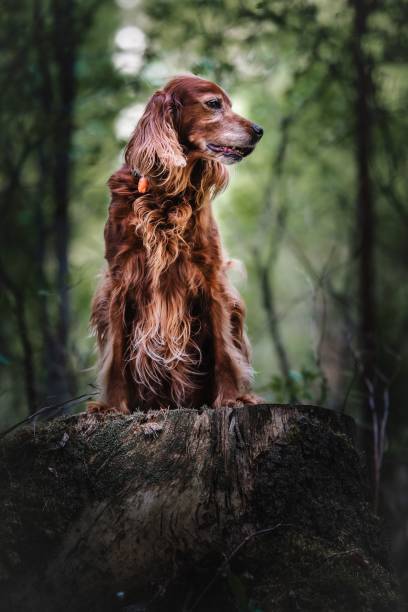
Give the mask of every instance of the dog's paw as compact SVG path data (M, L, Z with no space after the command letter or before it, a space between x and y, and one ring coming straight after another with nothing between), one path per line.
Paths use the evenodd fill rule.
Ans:
M238 398L238 399L242 404L240 405L251 405L262 404L266 403L264 398L262 398L262 397L252 393L247 393L249 394L245 394Z
M126 406L122 406L118 408L114 406L109 406L105 403L100 401L94 401L89 401L87 404L87 410L88 414L93 414L93 415L97 414L101 415L106 414L131 414Z
M232 398L224 396L219 395L213 403L213 408L235 407L239 407L244 405L240 398L232 397Z
M87 402L87 410L88 414L105 414L111 412L112 410L108 405L103 402L94 400Z
M266 401L261 397L255 394L249 393L248 394L244 394L238 397L230 398L222 396L218 396L213 405L214 408L231 407L241 407L245 405L253 405L262 404Z
M233 399L227 399L223 400L222 405L222 407L242 407L243 405L243 403L240 398L235 398Z

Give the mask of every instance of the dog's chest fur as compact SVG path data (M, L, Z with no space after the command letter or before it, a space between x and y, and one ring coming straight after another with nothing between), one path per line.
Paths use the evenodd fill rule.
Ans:
M212 289L222 268L222 255L217 229L211 214L210 201L204 201L198 209L194 201L186 197L158 205L153 193L138 197L114 198L110 208L109 219L105 229L106 255L113 278L121 283L124 292L126 336L128 340L126 372L137 384L137 388L148 397L152 393L166 397L173 393L178 402L183 394L185 404L193 403L197 390L212 386L209 381L213 374L211 367L213 359L211 307Z

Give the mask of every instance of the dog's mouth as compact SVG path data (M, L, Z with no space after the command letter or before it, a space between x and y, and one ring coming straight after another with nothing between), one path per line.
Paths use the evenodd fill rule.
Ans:
M207 143L207 148L214 153L220 154L225 157L238 161L250 154L254 148L253 146L243 147L220 145L212 143Z

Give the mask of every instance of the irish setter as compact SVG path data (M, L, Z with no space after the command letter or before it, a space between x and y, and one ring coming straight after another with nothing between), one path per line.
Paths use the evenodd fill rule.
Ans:
M212 212L211 199L226 186L228 177L226 166L240 161L252 152L263 133L262 128L233 112L228 95L216 84L192 75L176 77L152 96L126 148L125 163L108 181L112 197L105 232L107 270L93 300L91 322L97 336L100 352L100 370L101 398L89 406L90 411L111 410L126 413L141 409L235 405L245 403L257 403L259 399L250 393L251 372L249 344L244 329L244 305L227 278L228 263L224 257L219 234Z

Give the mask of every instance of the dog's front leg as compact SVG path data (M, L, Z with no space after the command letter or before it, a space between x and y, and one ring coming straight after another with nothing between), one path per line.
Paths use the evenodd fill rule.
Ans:
M115 413L130 414L128 399L127 385L123 375L116 363L112 362L105 373L103 369L99 381L101 392L100 400L88 402L87 409L89 413L107 413L111 412Z
M100 400L88 403L88 411L93 413L112 412L116 412L129 415L128 388L124 370L126 345L125 347L125 331L123 321L120 310L113 307L109 314L109 322L103 339L100 343L100 356L98 381L101 392Z
M124 413L129 413L127 386L123 371L124 367L125 339L124 319L122 313L124 301L119 294L114 292L113 280L110 271L106 271L103 276L93 299L91 317L91 326L97 338L100 355L98 366L98 385L100 389L100 399L89 402L87 406L88 412L95 413L117 412Z
M213 402L214 407L242 405L241 397L249 390L250 367L243 353L234 342L227 296L223 290L213 292L211 309L211 319L213 335L214 361L215 398Z
M232 329L232 335L234 344L242 356L240 362L243 381L242 385L245 390L239 397L237 402L242 405L253 405L265 403L265 399L255 394L250 390L253 371L252 372L251 359L252 353L250 343L246 333L244 325L245 315L245 306L240 296L234 289L230 288L230 295L231 299L229 308L230 318Z

